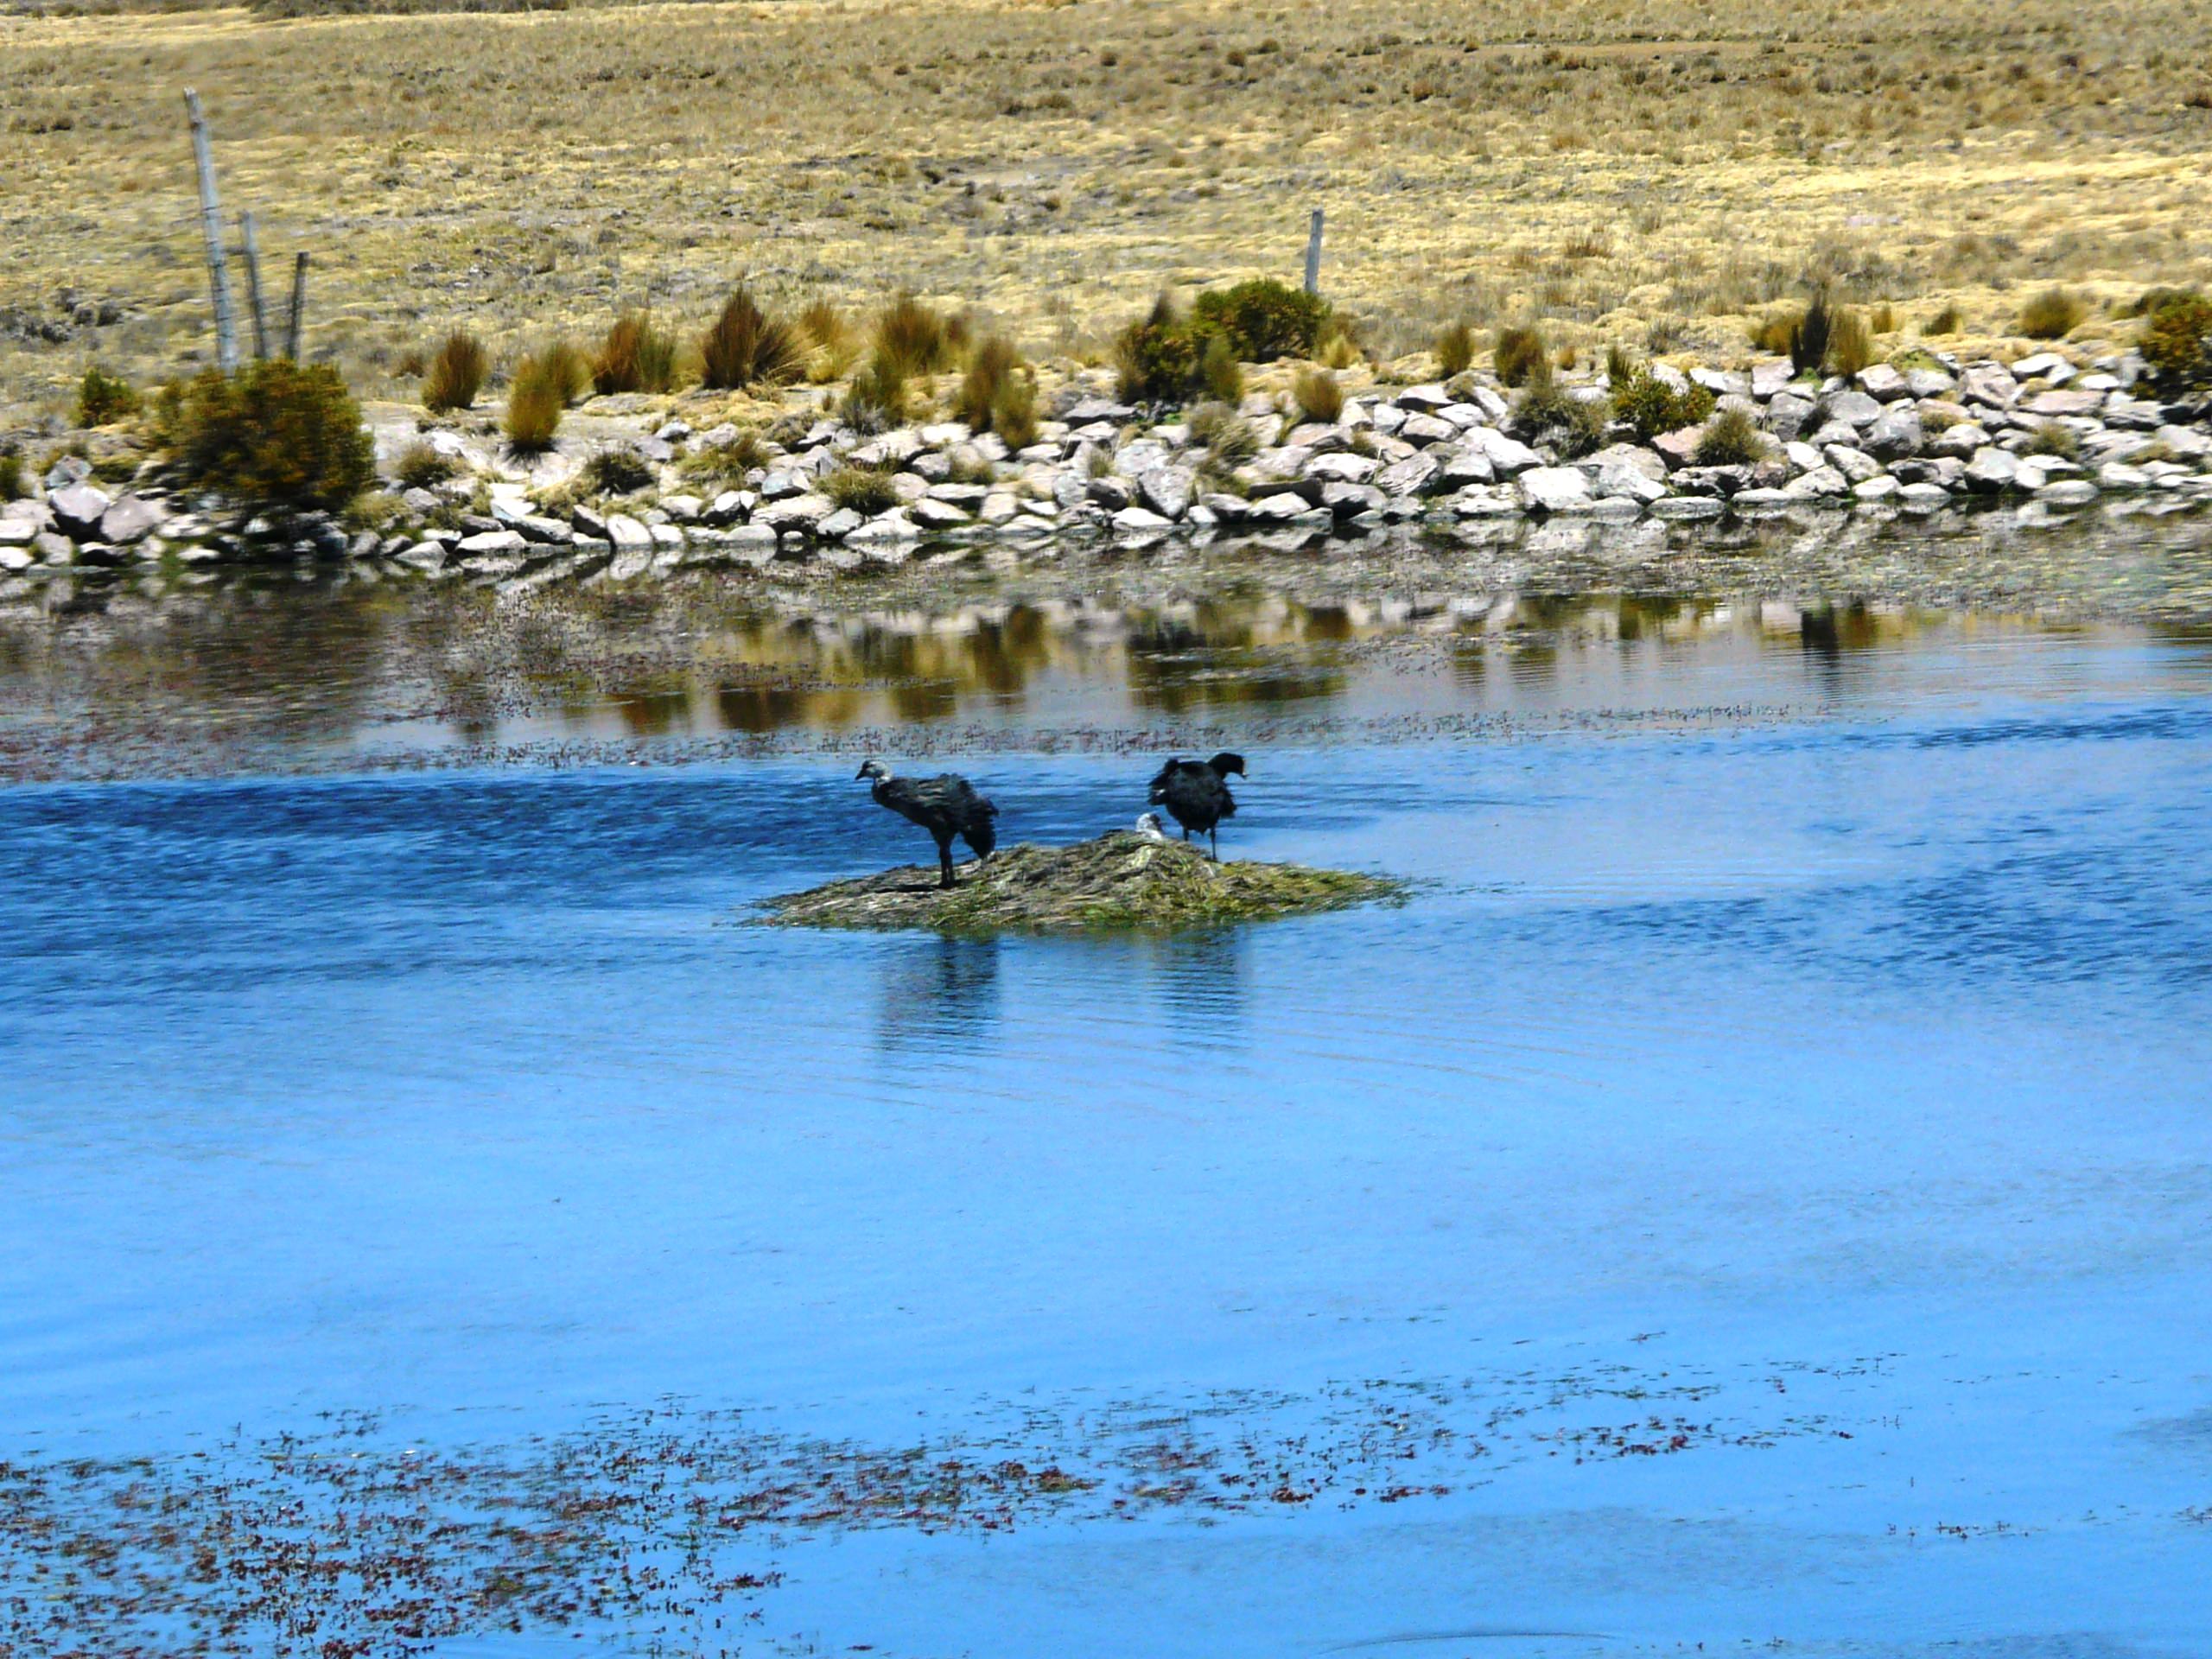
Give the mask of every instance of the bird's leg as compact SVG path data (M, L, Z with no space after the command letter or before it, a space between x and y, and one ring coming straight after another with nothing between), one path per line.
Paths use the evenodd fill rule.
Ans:
M1218 862L1217 835L1215 830L1209 830L1209 836L1213 861Z
M941 872L940 888L952 888L956 884L953 862L950 852L950 843L949 840L938 842Z

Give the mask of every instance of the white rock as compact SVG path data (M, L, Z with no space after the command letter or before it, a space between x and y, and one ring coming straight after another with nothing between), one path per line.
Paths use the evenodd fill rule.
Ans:
M1529 510L1555 513L1578 512L1587 508L1592 499L1588 479L1577 468L1560 467L1540 467L1522 472L1516 481L1524 505Z

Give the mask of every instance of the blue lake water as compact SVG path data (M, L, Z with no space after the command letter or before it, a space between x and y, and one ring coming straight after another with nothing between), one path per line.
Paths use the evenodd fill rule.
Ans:
M759 899L926 852L830 753L613 766L346 770L317 728L318 772L21 784L0 791L0 1460L260 1459L253 1446L367 1413L373 1452L542 1446L650 1411L682 1428L728 1411L817 1445L1042 1446L1029 1460L1188 1435L1211 1471L1246 1453L1282 1473L1277 1500L1205 1510L1143 1495L1125 1457L1067 1505L1004 1529L791 1521L743 1539L748 1562L783 1575L721 1630L685 1624L650 1650L931 1655L1604 1654L1761 1649L1801 1654L2204 1655L2212 1639L2212 640L2126 626L2044 629L1961 616L1842 655L1728 632L1698 648L1604 639L1530 668L1385 657L1207 711L1252 761L1224 853L1377 868L1419 883L1408 904L1182 940L969 940L773 931L747 925ZM1058 663L998 741L955 761L1001 804L1004 840L1084 837L1141 809L1147 756L1046 751L1025 734L1065 712L1125 724L1151 707L1120 658ZM638 1614L454 1633L423 1650L479 1655L650 1649ZM1741 709L1756 714L1456 729L1435 716ZM25 1592L40 1551L20 1533L0 1560ZM1397 1460L1421 1488L1385 1499L1376 1469ZM212 1651L286 1651L257 1626ZM1287 712L1362 717L1289 732Z

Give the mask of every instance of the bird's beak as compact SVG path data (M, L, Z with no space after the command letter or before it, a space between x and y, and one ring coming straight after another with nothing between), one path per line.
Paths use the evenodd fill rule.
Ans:
M868 767L864 765L855 775L855 780L868 777Z

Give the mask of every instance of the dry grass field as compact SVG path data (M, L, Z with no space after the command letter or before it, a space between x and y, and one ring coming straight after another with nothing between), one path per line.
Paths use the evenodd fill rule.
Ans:
M214 130L226 210L256 209L271 271L313 250L311 344L376 396L404 391L395 365L454 322L481 328L503 359L560 333L596 334L619 306L643 303L690 330L741 274L779 303L825 296L857 308L901 286L1006 324L1036 357L1090 355L1161 286L1298 271L1309 207L1328 211L1325 285L1382 359L1423 350L1443 321L1548 318L1556 339L1745 353L1747 313L1822 277L1862 302L1890 301L1903 338L1955 302L1968 340L2007 334L2030 292L2063 280L2093 302L2085 337L2145 285L2212 278L2212 9L2196 0L1815 0L1803 6L1675 0L777 0L772 3L589 6L536 13L264 18L241 9L0 17L0 404L48 406L93 358L143 380L212 354L181 89L199 88Z

